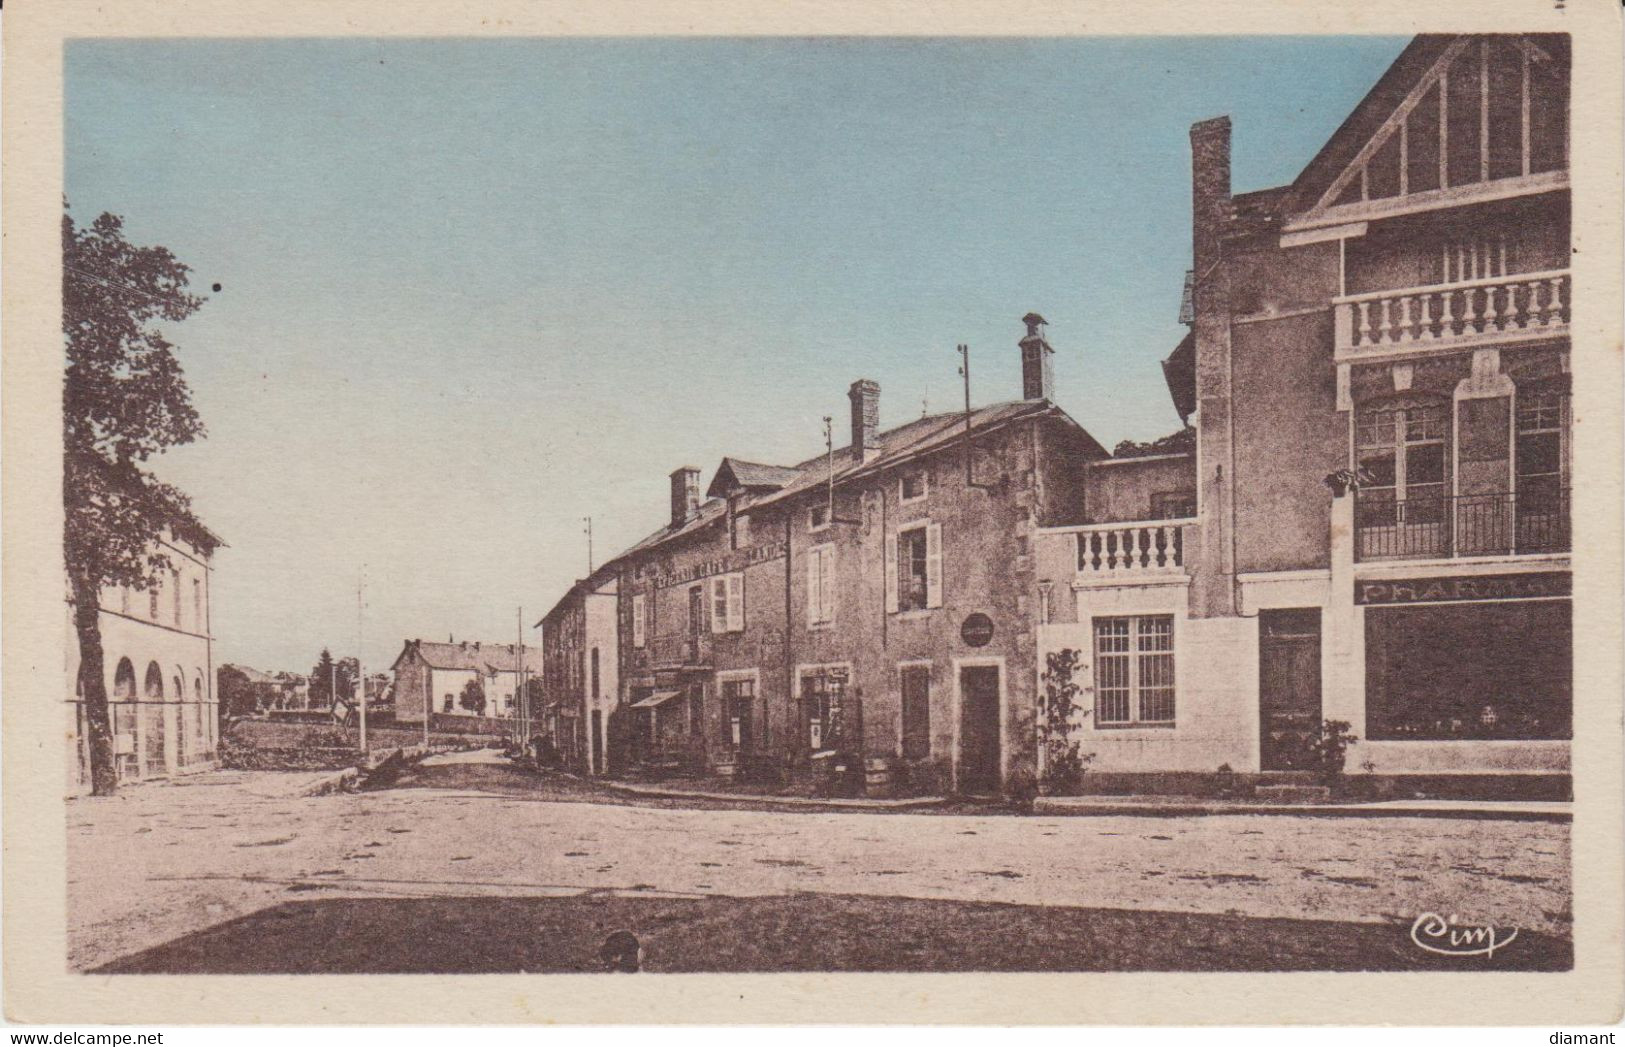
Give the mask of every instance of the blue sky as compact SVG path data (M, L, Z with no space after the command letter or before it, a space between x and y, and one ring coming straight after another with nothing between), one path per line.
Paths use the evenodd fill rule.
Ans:
M1008 40L85 40L67 46L66 190L76 219L122 213L132 240L169 246L207 284L225 285L197 316L172 329L210 436L157 462L226 541L213 584L219 659L304 671L322 646L355 650L357 577L367 574L364 658L386 664L406 637L514 640L519 604L530 626L587 564L581 517L592 514L599 560L663 523L669 470L690 463L710 473L722 455L790 463L822 450L821 417L843 419L851 380L878 380L886 427L958 402L956 343L971 344L977 402L1019 398L1019 317L1035 309L1051 320L1059 403L1104 443L1159 436L1178 427L1157 365L1182 335L1176 308L1189 253L1189 124L1222 113L1234 120L1234 183L1239 192L1291 181L1406 43L1400 37Z

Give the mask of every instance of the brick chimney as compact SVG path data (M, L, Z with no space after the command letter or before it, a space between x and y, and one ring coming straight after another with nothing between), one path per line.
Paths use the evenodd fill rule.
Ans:
M685 466L670 473L670 498L671 526L675 528L684 525L697 515L700 504L700 471L697 467Z
M1022 318L1028 333L1018 343L1021 351L1023 399L1028 400L1053 400L1053 370L1051 360L1054 351L1045 338L1043 330L1047 323L1044 318L1035 312L1031 312Z
M880 449L878 436L880 387L876 382L861 378L850 386L848 395L851 407L851 446L854 457L860 462L866 462L876 455Z
M1227 115L1194 124L1191 128L1193 208L1193 267L1195 271L1195 290L1199 293L1219 256L1219 237L1231 214L1231 122Z

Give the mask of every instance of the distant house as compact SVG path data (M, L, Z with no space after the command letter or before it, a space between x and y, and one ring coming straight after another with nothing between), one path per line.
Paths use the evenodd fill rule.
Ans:
M519 646L466 641L439 643L415 639L407 641L391 668L394 674L393 701L398 722L422 723L426 713L497 718L511 717L516 713L521 674L540 677L543 666L541 649L524 648L522 663ZM465 701L465 692L476 679L484 695L483 706Z

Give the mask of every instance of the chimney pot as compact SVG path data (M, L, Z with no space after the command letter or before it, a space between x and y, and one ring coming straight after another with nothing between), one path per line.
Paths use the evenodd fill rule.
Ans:
M878 435L880 386L872 380L860 379L851 384L848 395L851 407L851 447L854 458L861 463L870 460L880 450Z
M685 466L673 471L670 475L670 500L671 526L675 528L683 526L697 515L700 506L699 469L691 466Z

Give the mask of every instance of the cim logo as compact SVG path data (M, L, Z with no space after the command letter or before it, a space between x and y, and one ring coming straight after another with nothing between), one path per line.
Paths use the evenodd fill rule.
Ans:
M1518 929L1498 929L1490 925L1474 925L1460 924L1455 913L1447 917L1431 912L1425 912L1418 916L1411 928L1411 938L1418 947L1435 954L1451 956L1479 956L1492 957L1496 951L1511 943L1517 937Z

